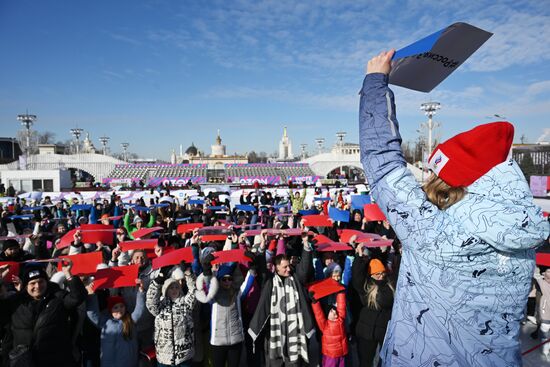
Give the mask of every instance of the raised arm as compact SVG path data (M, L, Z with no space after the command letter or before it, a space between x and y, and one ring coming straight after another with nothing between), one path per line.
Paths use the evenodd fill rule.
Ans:
M202 273L197 277L196 284L196 298L199 302L204 303L208 303L212 301L217 293L219 288L219 284L217 278L210 275L206 276Z
M364 285L367 278L367 262L365 257L356 256L353 262L352 269L352 275L351 279L354 289L360 294L365 293Z
M86 304L87 317L95 326L101 329L105 324L108 318L105 314L100 313L99 308L98 300L96 294L90 294L87 299Z
M136 304L134 310L131 315L132 321L136 322L140 319L144 311L145 305L145 292L141 289L136 292Z
M360 137L361 159L369 185L373 190L379 180L395 169L406 166L406 162L401 149L401 137L399 132L393 93L388 87L388 75L391 68L391 60L394 50L387 53L383 52L376 57L370 60L367 69L367 74L364 80L361 92L359 119L360 125Z
M161 303L161 287L163 286L155 281L152 281L147 291L146 302L146 306L149 311L153 316L157 316L161 311L160 305Z
M188 291L184 299L184 303L190 308L193 308L196 302L196 283L195 276L190 272L185 272L185 279L184 277L188 290Z
M240 287L241 301L243 301L248 295L248 294L252 288L255 278L255 271L249 270L243 282Z

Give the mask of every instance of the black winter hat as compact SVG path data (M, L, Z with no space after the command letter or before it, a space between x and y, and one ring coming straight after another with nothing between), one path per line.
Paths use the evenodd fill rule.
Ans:
M14 239L8 239L3 242L2 251L6 251L7 249L16 247L19 248L20 246L18 242Z
M36 279L42 278L46 280L48 282L49 278L47 274L42 268L32 267L27 269L26 269L21 280L24 288L25 287L26 287L29 282Z

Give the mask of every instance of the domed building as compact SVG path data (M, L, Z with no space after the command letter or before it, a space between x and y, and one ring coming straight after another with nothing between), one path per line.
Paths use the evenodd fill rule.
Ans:
M185 153L187 156L191 156L191 157L199 155L198 154L198 150L196 146L195 146L193 142L185 151Z

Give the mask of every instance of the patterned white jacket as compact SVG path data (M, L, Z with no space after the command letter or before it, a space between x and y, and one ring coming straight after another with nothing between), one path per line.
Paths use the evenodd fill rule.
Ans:
M549 223L543 218L541 210L533 204L529 188L517 164L511 160L499 164L467 188L468 193L464 199L445 210L440 210L428 200L420 185L407 168L402 152L393 94L387 85L387 76L379 73L366 75L361 93L360 120L361 158L373 196L393 227L403 246L403 252L392 316L381 352L382 366L488 366L501 367L522 365L518 339L519 325L530 289L534 266L534 251L549 235Z
M176 282L174 278L169 278L162 287L152 280L147 293L146 305L149 311L155 318L154 340L156 352L156 358L159 363L170 365L177 365L185 361L190 361L194 354L194 337L192 312L196 302L195 291L195 280L193 275L187 275L184 277L188 290L186 295L180 297L173 301L161 292L167 289L171 282Z

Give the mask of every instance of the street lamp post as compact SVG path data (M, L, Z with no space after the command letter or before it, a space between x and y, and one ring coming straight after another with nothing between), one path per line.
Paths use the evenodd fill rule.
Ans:
M33 125L34 122L36 121L37 117L36 115L28 114L28 110L25 114L21 114L17 116L17 120L21 122L21 124L26 130L26 149L25 147L26 152L25 154L27 158L27 160L30 153L30 141L31 129Z
M305 159L306 157L306 152L307 144L303 143L301 144L300 145L301 149L302 159Z
M76 141L76 154L79 154L80 140L79 140L81 135L83 131L83 129L77 127L75 128L70 129L71 134L75 137Z
M432 135L433 129L440 125L433 123L433 117L436 113L441 107L440 102L425 102L427 103L422 103L420 109L424 111L424 112L428 117L427 127L428 133L428 154L431 154L433 146L433 142Z
M348 132L340 131L336 133L337 140L337 144L339 147L339 153L341 154L343 153L344 139ZM343 166L341 166L340 169L340 173L342 176L343 170Z
M317 138L315 139L319 152L319 154L322 154L323 150L323 148L325 140L324 138Z
M106 136L103 136L99 138L99 139L103 147L103 154L106 155L107 149L107 144L110 139L110 138Z
M336 133L337 141L337 143L341 148L344 144L344 139L348 132L340 131Z
M120 144L123 149L123 155L124 161L128 162L127 153L127 148L129 147L129 143L125 142Z

